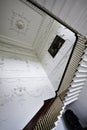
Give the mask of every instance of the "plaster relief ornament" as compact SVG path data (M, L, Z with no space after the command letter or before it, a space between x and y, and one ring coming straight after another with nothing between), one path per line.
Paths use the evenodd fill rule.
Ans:
M16 21L16 25L18 29L23 29L25 27L24 22L24 21L20 19Z
M7 19L10 21L10 25L9 30L10 30L17 33L18 34L23 34L24 35L28 32L31 21L32 20L29 20L26 16L25 18L24 13L20 14L19 13L12 10L12 13L11 18Z

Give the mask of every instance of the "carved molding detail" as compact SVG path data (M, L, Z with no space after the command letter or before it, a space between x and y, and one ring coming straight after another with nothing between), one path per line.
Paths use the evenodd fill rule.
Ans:
M36 57L34 53L34 52L33 48L31 48L24 46L23 48L22 43L20 47L20 42L18 42L12 39L10 39L4 36L0 35L0 52L4 53L5 52L6 52L19 55L30 56Z
M10 25L9 30L12 30L18 33L19 34L20 33L24 35L26 34L29 29L29 26L31 22L31 20L27 19L24 15L24 13L19 14L18 12L12 10L12 14L11 18L7 19L10 21Z

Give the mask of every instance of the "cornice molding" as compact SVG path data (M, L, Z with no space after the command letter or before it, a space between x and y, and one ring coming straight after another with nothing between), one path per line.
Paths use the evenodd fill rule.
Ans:
M20 44L20 42L14 40L4 36L0 35L0 52L6 52L14 54L18 55L16 54L20 55L29 56L27 57L31 56L36 57L35 54L34 50L32 50L34 49L26 46L23 46L23 44Z
M22 42L18 41L15 40L5 36L4 35L0 35L0 41L1 43L5 43L9 45L18 46L16 47L26 48L31 50L34 49L30 46L28 46Z
M51 18L48 20L46 16L43 22L42 26L39 31L36 39L34 43L33 48L35 48L37 50L39 46L43 46L40 48L44 48L43 47L46 43L47 40L50 33L50 30L53 24L54 20ZM47 23L45 22L49 23L44 27L44 25ZM41 49L41 51L42 51L42 50Z

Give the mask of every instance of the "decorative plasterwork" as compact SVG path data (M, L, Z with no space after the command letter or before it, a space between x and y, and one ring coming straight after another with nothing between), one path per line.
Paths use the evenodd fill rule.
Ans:
M16 56L17 54L17 56L20 55L23 57L23 56L28 57L32 57L36 58L36 56L34 50L32 48L28 48L24 46L24 47L19 45L21 44L19 42L12 39L6 38L8 37L2 36L0 34L0 55L2 55L6 53L9 53L10 55L10 52L12 57L12 54Z
M14 31L18 33L20 33L24 35L28 32L30 23L32 22L30 19L25 17L23 12L22 14L21 14L17 12L12 10L12 15L10 19L9 17L10 25L9 29Z
M18 43L18 46L28 48L33 48L33 46L37 37L39 33L40 28L41 28L44 21L45 15L47 15L42 12L40 14L40 10L38 11L39 10L35 8L31 5L28 6L24 3L19 0L12 1L8 0L8 3L6 0L7 4L6 2L6 8L4 4L5 0L3 0L1 4L1 7L4 7L2 8L0 8L1 10L1 18L0 31L0 35L4 36L2 37L7 37L8 39L12 39L12 41L17 41L17 43L13 44L14 42L11 43L14 45Z
M5 9L5 13L7 17L6 18L3 12L2 15L2 20L6 21L6 23L1 24L0 37L0 54L6 52L10 53L23 55L36 57L34 49L36 48L34 48L39 42L41 46L43 40L45 40L46 41L48 33L49 33L50 28L52 25L54 20L51 18L47 18L47 15L36 8L32 5L31 4L25 5L26 4L18 0L19 8L13 6L13 3L11 8L8 4L7 7L10 13L7 13L7 9L6 11L4 5L2 11L2 13ZM22 9L23 7L25 9L23 11ZM5 27L6 24L6 29ZM21 9L21 5L22 7Z

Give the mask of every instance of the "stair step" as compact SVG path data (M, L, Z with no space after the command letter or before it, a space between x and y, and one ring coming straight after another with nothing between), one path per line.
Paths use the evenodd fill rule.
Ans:
M87 69L81 66L80 66L76 69L80 72L87 72Z
M81 75L80 74L76 74L76 77L80 78L79 77L83 78L87 78L87 74Z
M75 83L85 82L86 80L86 78L77 78L76 80L76 76L73 80L74 84Z
M73 102L77 100L79 98L77 97L71 100L67 101L64 102L64 106L68 105Z
M56 127L55 127L50 130L56 130Z
M58 123L58 122L57 120L54 124L55 124L56 127Z
M87 68L87 65L83 65L82 63L81 67L86 68Z
M75 94L77 95L74 95L70 97L66 97L65 101L67 101L75 98L79 96L79 94Z
M71 85L72 89L74 87L84 86L85 83L84 82L80 83L78 83L72 82Z
M83 87L71 88L70 87L69 92L73 92L79 90L80 90L84 87L82 86Z
M72 96L81 92L81 90L79 90L75 92L69 92L67 93L67 97L68 97Z

